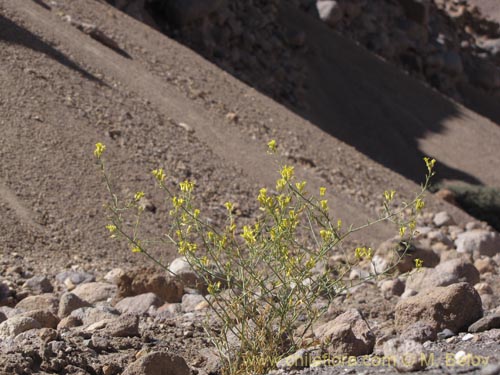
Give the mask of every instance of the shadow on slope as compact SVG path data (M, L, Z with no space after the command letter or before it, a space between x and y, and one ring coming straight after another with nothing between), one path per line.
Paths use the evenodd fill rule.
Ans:
M106 85L103 81L93 75L81 67L62 53L45 42L34 34L10 20L0 15L0 42L5 42L11 44L17 44L44 54L65 66L80 73L84 78L98 83L102 85Z
M308 31L308 42L312 52L302 62L308 69L309 87L305 99L308 110L298 110L297 112L335 137L351 145L361 152L380 163L406 177L418 182L422 180L422 159L425 155L421 150L418 142L428 134L444 131L442 124L445 120L460 116L456 104L421 83L402 73L355 44L331 31L328 27L307 16L291 7L285 5L281 7L280 21L291 28L300 28ZM466 172L446 165L439 161L437 179L459 180L474 184L482 183L480 179ZM443 148L454 146L442 144Z

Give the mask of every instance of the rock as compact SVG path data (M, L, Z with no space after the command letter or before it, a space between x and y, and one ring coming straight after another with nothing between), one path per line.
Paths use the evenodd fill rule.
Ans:
M449 329L445 329L440 332L438 332L437 337L438 339L443 340L452 337L456 336L456 333L455 333Z
M50 293L46 293L48 294L44 294L33 296L29 296L19 302L15 308L27 311L36 310L48 310L55 314L57 313L58 306L59 302L55 295Z
M341 20L343 15L342 10L337 1L331 0L319 0L316 4L317 9L320 19L331 27L335 27Z
M0 310L0 323L6 320L7 320L7 316L2 312Z
M19 316L32 318L40 323L41 327L55 329L61 320L54 314L50 311L44 310L33 310L25 313L20 314Z
M389 267L397 264L397 269L403 273L408 272L415 268L415 259L422 259L424 267L434 267L439 264L440 258L431 248L420 242L413 243L408 247L402 242L400 237L395 237L380 244L375 253L373 259L375 263L375 257L380 257L384 259L384 262L380 262L375 268L378 274L382 272Z
M78 317L70 315L62 319L61 320L57 326L57 330L61 330L66 329L82 326L83 324L82 320Z
M443 262L433 269L423 267L408 278L406 282L406 287L413 290L420 291L437 287L446 286L461 282L466 282L473 285L479 282L480 277L479 273L473 264L462 259L454 259Z
M122 375L190 375L191 373L190 369L183 358L172 353L164 352L154 352L141 357L127 367Z
M34 276L26 281L23 285L23 288L28 290L33 293L38 294L48 293L52 293L54 289L49 279L45 276Z
M296 352L280 360L276 365L277 368L287 370L300 368L309 367L310 360L308 351L301 349Z
M139 316L134 314L124 314L121 316L113 320L109 321L104 329L104 333L109 336L114 337L126 337L139 336Z
M64 285L70 290L74 289L78 285L85 283L89 283L95 281L95 276L89 273L83 271L69 270L60 273L56 275L56 280L60 283Z
M15 302L15 290L12 289L6 282L2 281L0 283L0 306L4 306L7 305L11 306L16 303Z
M328 343L327 350L330 355L352 355L356 356L370 354L373 350L375 343L375 336L366 322L358 310L352 309L340 315L333 320L317 327L314 331L316 336L324 343Z
M500 375L500 364L496 363L490 363L482 368L480 374L481 375Z
M429 6L430 8L429 0L399 0L399 2L403 8L407 17L412 20L421 25L427 25L429 16Z
M500 328L500 312L496 312L496 313L491 314L484 317L480 319L474 323L470 326L469 327L468 332L476 333L486 331L491 329Z
M434 341L437 337L437 333L435 329L430 325L422 321L418 321L406 327L406 328L401 334L401 338L415 341L421 343L428 341Z
M397 278L389 280L385 280L380 284L380 288L385 298L389 299L390 297L395 296L400 296L404 293L405 287L405 282L398 278Z
M203 279L194 271L184 257L179 257L172 262L169 267L169 271L177 277L185 287L190 288L196 289L202 293L206 293L207 286ZM172 302L171 300L166 302Z
M491 287L488 283L482 282L481 283L475 284L474 287L479 294L480 296L487 295L492 295L493 293L493 291Z
M483 313L481 298L472 286L467 283L458 283L445 287L438 287L400 301L396 306L395 315L395 323L396 329L400 332L404 331L410 324L420 321L424 322L431 326L434 330L439 331L447 328L455 332L459 332L482 317Z
M170 302L172 303L181 302L184 289L182 283L174 277L170 277L164 274L155 272L154 270L148 269L138 269L127 273L119 278L118 287L117 298L120 299L125 297L129 297L147 293L154 293L163 302Z
M497 265L493 259L489 257L482 257L484 258L479 258L474 261L474 266L476 267L480 274L488 273L489 272L495 274Z
M169 317L174 316L180 313L182 313L182 305L179 303L173 303L175 304L170 303L166 303L158 308L155 312L155 315Z
M458 76L462 74L463 72L463 66L461 57L459 53L455 51L449 51L445 53L444 58L444 62L443 71L452 76Z
M70 316L76 317L77 319L81 320L84 325L89 325L103 320L116 318L119 313L117 310L110 308L102 306L95 307L85 307L77 309L72 312Z
M91 306L89 303L83 300L74 293L67 292L62 295L59 302L58 315L61 319L71 314L71 312L79 308Z
M426 366L426 352L423 345L413 340L395 338L397 339L391 339L384 343L383 347L384 357L392 359L391 364L395 366L398 371L403 372L410 372L424 369Z
M451 216L445 211L443 211L436 214L433 219L434 224L438 227L452 225L456 224L455 223L455 222Z
M183 313L184 312L192 312L197 310L197 306L201 303L206 301L205 300L203 296L198 294L185 294L182 299L182 304L181 304Z
M126 275L126 273L123 269L119 268L115 268L110 271L104 276L104 280L108 281L108 282L113 284L118 285L120 279Z
M137 296L124 298L115 305L115 308L123 314L128 313L136 314L140 315L146 313L153 306L157 307L161 305L161 302L157 295L153 293L145 293Z
M26 317L21 317L17 316L8 319L0 324L0 338L5 339L12 338L23 332L27 331L31 329L38 329L42 328L39 322L32 318Z
M76 296L90 304L94 304L101 301L106 301L111 299L115 295L117 288L116 286L111 284L100 282L91 282L78 285L72 292Z
M458 252L472 254L476 260L482 255L485 256L492 257L499 253L500 253L500 235L496 232L492 232L482 229L465 232L459 235L455 242Z

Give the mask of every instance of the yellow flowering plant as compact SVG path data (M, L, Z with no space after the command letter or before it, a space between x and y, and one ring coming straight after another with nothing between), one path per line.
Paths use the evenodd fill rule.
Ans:
M175 192L166 183L168 177L162 168L151 171L158 185L168 197L169 206L170 230L161 240L174 245L196 273L206 282L208 294L206 299L213 313L219 318L220 330L214 333L207 328L223 362L223 372L229 374L266 373L282 357L309 344L309 340L295 333L300 324L302 333L310 329L329 305L318 303L321 297L331 301L334 297L348 289L354 283L346 277L352 267L362 261L371 261L374 252L370 247L360 246L352 250L352 261L335 276L325 266L333 250L339 248L348 236L373 224L390 220L398 226L401 236L413 235L415 227L415 216L423 207L423 197L432 176L435 160L425 159L428 173L421 190L412 202L401 204L394 209L395 191L386 191L383 195L383 212L379 218L357 227L343 228L341 219L333 217L326 196L326 187L321 187L317 196L306 191L306 181L296 181L294 166L285 165L280 168L275 191L263 186L255 197L260 216L252 223L239 224L234 202L225 202L226 214L225 222L217 226L203 216L200 208L196 206L196 187L193 181L182 181ZM113 237L125 239L133 252L144 254L163 268L168 267L153 257L148 249L148 242L140 238L138 233L141 211L138 203L146 194L138 192L122 205L112 190L102 155L106 147L98 142L94 152L111 198L107 206L110 213L107 229ZM135 211L136 219L131 229L122 216L130 210ZM276 155L278 146L275 140L268 142L268 154ZM413 214L408 218L403 214L410 209ZM414 261L417 268L422 266L421 262ZM392 267L381 273L392 271Z

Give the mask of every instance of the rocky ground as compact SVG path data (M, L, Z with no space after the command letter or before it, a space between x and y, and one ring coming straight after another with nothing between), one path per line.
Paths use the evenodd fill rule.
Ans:
M418 185L380 164L359 152L359 144L345 144L215 67L186 48L125 15L103 1L0 0L0 247L2 251L0 274L0 370L6 373L112 374L217 373L219 363L203 329L208 308L201 291L188 282L194 275L177 260L183 279L173 279L119 242L111 240L105 228L107 194L91 151L98 140L108 145L105 156L116 192L129 198L138 190L147 191L143 221L147 234L157 235L163 232L167 212L148 172L164 166L172 187L187 177L196 181L199 206L204 214L220 225L227 201L239 202L234 212L242 225L259 214L254 203L259 187L274 185L278 168L265 153L265 144L271 138L277 139L284 162L295 166L298 178L306 178L312 192L325 185L336 216L348 224L358 224L376 216L384 190L395 189L400 199L411 199ZM418 222L421 234L403 268L416 257L424 259L424 268L409 278L400 273L341 295L311 335L313 341L336 343L308 349L299 356L356 355L356 367L314 362L315 367L294 370L291 359L280 364L277 373L394 373L394 366L380 366L380 358L402 358L404 353L426 353L427 369L409 363L410 369L431 372L498 374L500 332L498 327L500 235L435 195L426 197L428 213ZM438 172L458 180L470 179L493 185L498 184L499 126L397 73L348 41L333 39L336 47L342 46L344 61L321 55L333 73L320 77L327 81L345 76L334 103L317 100L315 104L337 114L337 127L346 119L344 129L363 142L374 143L384 140L375 134L387 134L386 144L377 155L383 160L396 159L415 177L425 173L420 153L438 154ZM267 83L271 94L291 106L302 106L301 95L313 90L311 76L302 66L303 59L317 60L318 55L309 54L301 32L278 34L273 21L287 13L270 4L233 2L226 16L209 12L206 35L216 38L217 22L232 30L227 36L236 61L236 65L257 88ZM353 280L389 263L394 227L382 225L356 235L345 247L360 243L377 249L372 263L355 269L349 275ZM176 259L175 248L154 248L154 254L166 261ZM299 25L324 26L296 7ZM181 39L196 33L196 20L175 37ZM407 129L420 126L436 136L428 138ZM361 131L353 125L355 118L372 126ZM236 35L249 37L248 44L237 45ZM159 24L142 12L145 23ZM358 97L349 105L339 99ZM259 13L253 18L241 19L252 11ZM180 32L174 28L165 31L169 36ZM132 4L115 1L120 9ZM436 130L430 118L444 127ZM392 118L393 128L383 121ZM334 256L329 263L343 261ZM418 154L412 151L418 140Z

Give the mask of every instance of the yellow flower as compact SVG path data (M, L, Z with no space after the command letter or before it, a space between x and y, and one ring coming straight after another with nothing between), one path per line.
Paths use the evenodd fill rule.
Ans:
M142 252L142 249L138 246L133 246L131 250L134 253L138 253Z
M196 219L198 218L200 214L200 210L198 209L194 209L193 213L193 217Z
M322 229L321 231L320 229L320 235L323 240L323 241L327 242L331 240L333 236L333 234L330 230L326 230Z
M180 187L181 191L186 192L192 192L194 188L194 182L188 180L184 180L186 181L180 183Z
M418 198L415 202L415 208L417 211L417 212L421 211L424 207L425 206L425 202L422 199Z
M163 169L161 168L160 168L152 171L153 176L157 179L158 182L162 182L164 181L166 177Z
M241 236L247 243L248 244L252 244L256 242L256 237L255 232L249 227L251 226L244 226L243 229L243 233Z
M401 238L402 237L405 235L407 227L406 229L406 226L402 226L399 229L399 233Z
M392 201L394 197L395 193L395 191L393 190L389 191L385 191L384 194L385 200L388 202Z
M326 200L321 200L320 202L320 206L323 211L327 211L328 209L328 203L327 205L328 201Z
M96 156L99 160L104 151L105 151L106 147L105 145L99 142L95 144L94 156Z
M300 193L303 193L303 191L306 185L306 181L301 181L303 182L297 182L295 185L297 189Z
M320 187L319 192L320 190L320 196L324 196L326 192L326 188L324 187Z
M257 199L262 206L265 206L267 202L267 189L265 188L261 188L258 195Z
M112 224L108 224L107 226L106 224L106 229L111 233L113 234L117 229L116 225Z
M276 183L276 190L279 191L283 190L283 189L286 185L286 180L282 178L280 179L278 179Z
M184 203L185 202L183 198L179 198L175 196L172 199L173 206L177 209L181 207Z
M267 145L268 147L268 153L276 153L277 148L277 144L275 140L274 139L270 141L269 141Z
M373 254L373 248L359 247L355 249L355 257L359 259L365 258L370 259L372 258Z
M230 202L226 202L225 204L224 202L224 205L229 213L231 213L232 212L234 208L234 204Z
M293 178L294 174L294 167L285 165L281 170L280 173L282 177L282 179L286 182L290 181Z
M420 269L423 265L423 260L418 258L414 259L415 264L415 268Z
M428 157L425 157L423 158L429 173L429 174L433 174L433 169L435 165L436 161L435 159L432 159Z
M145 193L141 191L136 193L135 192L134 199L136 202L142 199L145 195Z

